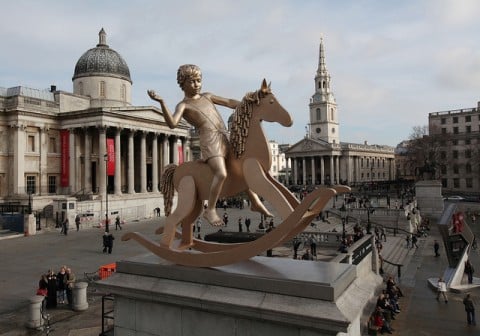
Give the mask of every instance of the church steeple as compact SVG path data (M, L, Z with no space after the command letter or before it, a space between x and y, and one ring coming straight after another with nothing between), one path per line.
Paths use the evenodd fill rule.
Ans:
M310 110L310 136L311 138L325 141L329 143L339 143L339 139L337 109L336 101L330 87L330 75L327 69L325 59L325 53L323 37L320 38L319 53L319 57L318 66L314 80L315 80L315 93L313 94L309 104Z

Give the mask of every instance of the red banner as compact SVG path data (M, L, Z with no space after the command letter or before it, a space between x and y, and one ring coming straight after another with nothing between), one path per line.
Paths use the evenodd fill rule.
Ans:
M178 164L182 164L184 162L183 151L183 147L181 146L176 147L178 148Z
M106 140L107 160L107 168L106 166L108 176L114 176L115 174L115 152L114 139L112 138L107 138Z
M61 187L68 187L69 185L69 150L69 130L61 130L60 132L61 148Z

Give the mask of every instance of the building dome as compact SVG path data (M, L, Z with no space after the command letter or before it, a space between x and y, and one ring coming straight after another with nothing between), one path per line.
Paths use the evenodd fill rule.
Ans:
M99 33L99 42L96 47L88 50L80 57L76 64L74 74L72 80L83 77L96 76L105 76L121 78L131 83L130 72L127 64L119 53L109 47L106 43L106 34L103 27Z

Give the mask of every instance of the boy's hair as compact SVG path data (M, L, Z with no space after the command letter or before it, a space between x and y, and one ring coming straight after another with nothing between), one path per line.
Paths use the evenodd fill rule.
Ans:
M196 65L189 64L185 64L180 66L177 72L177 82L182 89L183 89L183 85L186 80L194 76L202 76L201 69Z

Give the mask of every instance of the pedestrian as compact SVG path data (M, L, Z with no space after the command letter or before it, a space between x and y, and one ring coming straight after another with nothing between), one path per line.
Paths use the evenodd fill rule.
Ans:
M445 301L445 303L448 303L448 299L446 295L446 293L447 289L446 284L442 277L440 277L438 281L437 289L438 289L437 297L436 298L438 302L440 295L442 295Z
M417 241L418 240L416 235L414 233L412 236L412 240L411 247L412 249L415 245L415 248L418 248Z
M57 274L57 299L58 303L62 304L66 303L66 279L67 281L66 274L66 266L62 266Z
M69 223L68 217L63 221L62 226L62 232L65 234L63 235L68 235Z
M197 217L199 218L197 219L196 224L197 232L200 233L202 224L202 220L201 217Z
M242 217L239 217L238 222L238 232L243 232L243 230Z
M249 230L251 222L250 218L246 217L245 219L245 223L246 231L249 232L250 232L250 228Z
M227 227L228 223L228 216L227 212L224 212L223 217L223 222L225 227Z
M50 269L47 274L47 287L48 291L47 296L47 308L56 308L57 306L57 281L56 274L52 271L54 270Z
M110 254L112 253L113 245L113 240L115 239L113 235L111 233L107 233L106 242L107 244L108 254Z
M467 324L475 326L476 325L475 316L475 307L473 302L469 293L468 293L463 300L463 302L467 316Z
M115 229L116 231L119 227L120 231L121 229L122 231L121 222L119 215L116 216L115 225Z
M80 225L80 220L81 222L80 217L78 213L75 218L75 222L77 231L79 231Z
M410 240L410 234L407 234L405 240L406 238L406 248L409 249L410 247L411 238Z
M312 233L309 237L309 238L308 242L310 246L310 250L312 257L316 257L317 253L316 247L317 245L317 240L316 238Z
M66 294L68 303L71 309L72 307L73 309L73 290L76 279L75 275L72 271L71 268L67 268L66 271Z
M470 260L467 259L466 263L465 261L465 268L464 270L467 275L468 279L468 284L472 284L473 280L473 277L474 269L471 263L470 264Z
M293 248L294 252L293 259L298 259L298 251L300 246L302 242L301 240L296 237L295 237L293 241Z
M439 251L440 246L437 240L434 240L434 249L435 257L436 257L440 256Z
M387 241L386 236L385 228L382 226L380 229L380 239L382 239L382 236L385 243Z
M102 237L103 249L103 253L106 253L107 252L108 244L108 232L105 231Z

